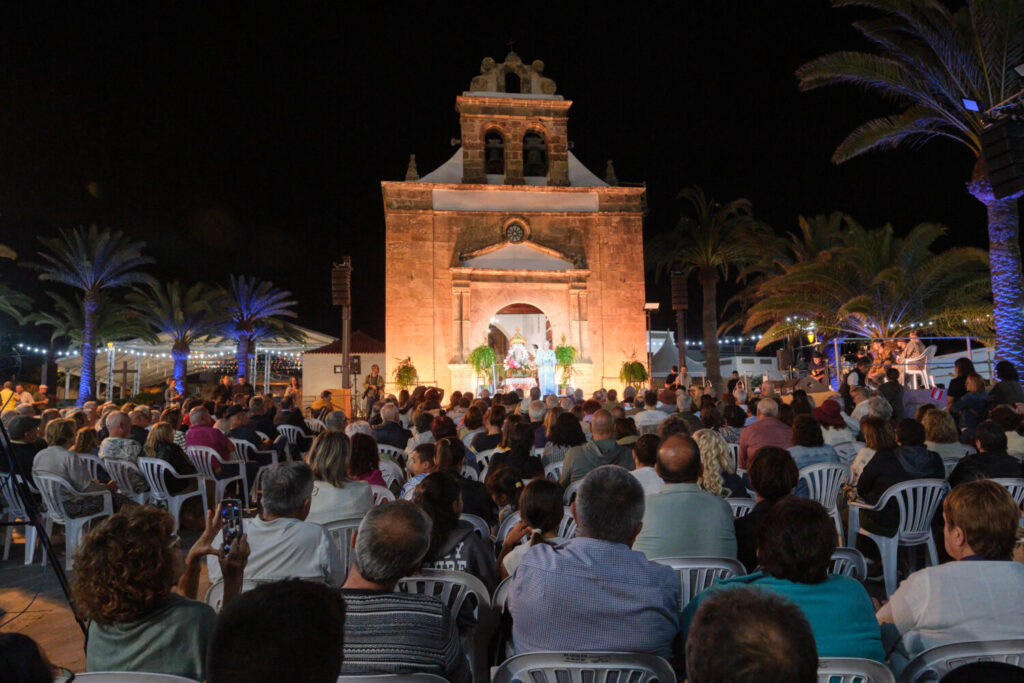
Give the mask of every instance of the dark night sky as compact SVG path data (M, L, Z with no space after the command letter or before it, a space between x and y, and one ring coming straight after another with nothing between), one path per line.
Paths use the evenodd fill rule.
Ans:
M844 209L869 226L892 221L900 232L923 220L942 221L952 228L947 244L986 245L984 210L963 188L974 159L951 143L933 142L918 151L879 153L836 167L828 159L835 146L857 123L893 109L877 98L846 87L799 94L793 72L802 62L831 50L864 47L849 23L863 12L831 9L823 0L785 2L618 3L612 13L597 3L492 4L320 3L314 11L297 2L275 12L254 12L254 4L228 9L221 3L104 3L0 10L0 239L30 259L39 235L90 222L117 227L146 242L159 277L225 282L229 272L258 274L297 294L301 325L339 334L339 313L329 305L329 266L344 253L353 255L359 298L352 325L383 338L383 214L379 181L403 178L409 152L416 153L422 175L454 153L448 139L459 136L454 98L467 88L484 55L502 59L511 38L524 61L542 58L561 95L574 101L568 126L575 154L599 176L611 157L621 180L648 182L650 213L644 228L647 236L671 228L679 214L678 189L695 182L720 199L751 198L757 215L781 233L794 228L797 216ZM36 294L42 292L34 274L3 261L3 279ZM667 283L648 277L648 299L668 303ZM669 314L660 314L655 327L669 326ZM46 338L37 328L25 340Z

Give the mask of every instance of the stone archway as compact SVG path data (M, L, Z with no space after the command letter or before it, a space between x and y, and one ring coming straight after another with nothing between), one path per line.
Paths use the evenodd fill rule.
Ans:
M546 342L552 342L553 333L550 319L542 309L530 303L518 302L505 305L492 316L490 328L500 331L505 338L505 347L499 357L503 357L508 347L508 340L518 331L527 339L527 350L533 353L542 348ZM498 353L498 347L492 344L497 357Z

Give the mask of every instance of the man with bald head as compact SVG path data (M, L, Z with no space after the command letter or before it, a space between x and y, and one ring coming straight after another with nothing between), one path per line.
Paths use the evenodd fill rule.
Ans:
M614 434L614 419L608 411L601 409L593 414L590 425L593 439L585 444L571 448L566 454L559 484L564 488L575 482L582 479L592 470L604 465L616 465L632 471L634 466L631 450L617 443Z
M664 482L663 488L656 494L647 496L642 529L633 546L635 550L642 552L650 559L673 557L721 557L736 558L737 547L731 507L725 500L701 489L698 483L703 471L699 449L695 441L689 435L677 434L667 438L660 446L655 470Z
M106 460L125 460L137 466L139 456L144 456L143 447L135 440L131 438L131 430L132 424L129 416L119 411L113 411L106 417L106 424L109 434L101 443L99 449L100 458ZM150 490L142 474L130 471L129 475L134 493L140 493Z
M234 446L228 437L222 432L213 427L214 422L209 412L205 407L199 406L191 410L188 415L190 427L185 435L186 448L199 446L213 448L223 460L233 459L234 451Z

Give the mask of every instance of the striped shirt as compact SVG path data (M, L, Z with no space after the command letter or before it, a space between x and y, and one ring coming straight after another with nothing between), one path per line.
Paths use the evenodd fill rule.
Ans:
M469 683L471 679L468 661L463 652L455 619L450 617L447 606L432 596L344 588L341 592L345 600L344 651L343 675L372 674L428 673L442 676L453 683Z

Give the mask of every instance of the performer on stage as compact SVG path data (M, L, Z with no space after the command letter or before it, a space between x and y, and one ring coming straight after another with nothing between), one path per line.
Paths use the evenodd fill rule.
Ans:
M557 394L557 385L555 379L556 356L551 346L551 342L547 340L544 344L545 348L538 351L535 358L535 361L538 367L538 382L542 397L551 394Z
M371 373L365 377L363 382L364 386L363 396L364 402L364 413L367 418L371 415L374 402L378 399L384 387L385 383L384 379L380 374L380 370L379 365L375 364L371 366Z

